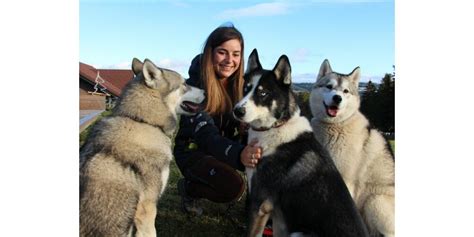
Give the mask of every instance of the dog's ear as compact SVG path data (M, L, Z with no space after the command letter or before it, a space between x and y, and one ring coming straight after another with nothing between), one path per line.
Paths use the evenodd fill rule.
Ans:
M142 72L143 68L143 62L142 62L138 59L137 58L133 58L132 63L132 70L135 75L137 75Z
M153 62L146 58L143 64L143 75L145 84L149 87L154 89L158 88L159 84L163 79L163 73L161 69L156 66Z
M248 59L247 68L245 72L246 73L248 73L254 70L258 69L262 69L261 62L260 64L258 53L256 48L254 48L250 55Z
M279 59L273 71L278 81L279 81L286 85L290 85L291 83L291 68L288 57L286 55L282 55Z
M350 78L353 84L354 83L357 87L360 79L360 67L356 67L349 75Z
M328 59L325 59L321 65L318 76L317 77L316 81L320 80L320 79L326 75L327 75L333 72L329 62Z

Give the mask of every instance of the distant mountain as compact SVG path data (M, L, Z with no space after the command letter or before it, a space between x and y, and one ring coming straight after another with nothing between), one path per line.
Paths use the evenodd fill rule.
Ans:
M293 83L292 86L294 91L299 92L310 92L314 84L315 83ZM359 90L360 92L364 92L366 87L368 83L366 82L360 82L359 85ZM377 83L373 83L378 89L379 84Z
M309 92L311 89L314 83L293 83L292 86L294 91L304 91Z

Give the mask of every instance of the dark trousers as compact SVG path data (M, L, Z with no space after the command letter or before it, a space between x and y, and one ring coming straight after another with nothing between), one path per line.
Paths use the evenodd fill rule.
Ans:
M200 152L192 152L186 162L179 167L186 180L185 184L185 188L187 195L193 198L205 198L211 201L219 203L227 203L240 198L245 188L245 184L240 174L233 168L227 164L218 160L213 157Z

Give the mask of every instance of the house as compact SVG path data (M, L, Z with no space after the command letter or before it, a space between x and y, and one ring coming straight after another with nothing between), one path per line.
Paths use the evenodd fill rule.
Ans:
M120 96L122 90L128 82L134 77L132 70L118 69L97 69L87 64L80 62L80 70L79 74L80 78L80 110L102 110L106 109L106 104L110 104Z
M117 100L126 84L134 77L132 70L118 69L97 69L90 65L80 62L79 80L80 122L80 132L91 123L98 114L108 108L112 108Z

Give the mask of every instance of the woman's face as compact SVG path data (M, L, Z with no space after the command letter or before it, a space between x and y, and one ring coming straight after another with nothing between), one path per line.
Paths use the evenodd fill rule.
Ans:
M241 48L240 41L236 39L231 39L214 48L213 53L213 65L216 76L220 79L224 79L230 77L239 67L241 59Z

